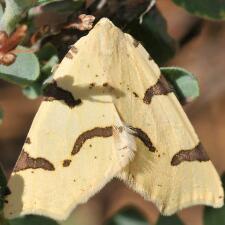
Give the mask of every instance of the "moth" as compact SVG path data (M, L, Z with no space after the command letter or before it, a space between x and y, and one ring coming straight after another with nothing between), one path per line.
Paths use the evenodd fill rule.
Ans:
M54 73L52 81L47 84L43 101L35 117L19 158L8 183L11 193L7 198L7 203L4 210L5 216L11 218L28 214L35 214L47 216L57 220L65 220L74 208L78 205L85 202L97 192L108 182L115 177L120 179L146 199L155 203L159 210L166 215L170 215L185 207L200 204L205 204L220 208L223 204L223 191L219 177L214 167L208 157L193 128L171 88L161 73L159 68L144 48L128 34L124 33L107 19L103 17L89 33L74 44Z

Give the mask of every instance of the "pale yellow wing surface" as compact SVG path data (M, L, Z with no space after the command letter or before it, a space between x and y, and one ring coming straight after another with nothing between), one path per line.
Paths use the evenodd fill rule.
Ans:
M103 59L100 53L104 49L94 45L97 43L92 33L90 35L80 40L68 53L58 68L53 77L53 82L49 84L45 91L45 97L35 117L22 152L9 181L9 187L12 193L8 198L8 203L4 209L5 216L10 218L28 214L36 214L48 216L58 220L66 219L70 212L79 204L84 202L97 192L129 162L133 155L135 149L135 145L132 141L133 137L131 136L122 128L123 124L113 103L113 99L122 97L125 93L107 85L107 78L104 73ZM87 55L91 52L95 51L97 57Z
M111 178L116 176L124 180L127 184L146 198L156 203L160 210L166 214L170 214L183 207L196 204L208 204L219 208L223 203L223 193L218 175L201 146L197 136L171 89L162 76L158 67L141 45L130 36L122 32L106 19L102 19L87 36L80 39L67 54L57 69L53 77L53 81L45 91L45 98L34 120L23 150L8 184L13 194L8 196L5 212L6 217L13 217L26 214L41 214L60 220L65 219L75 206L85 201L102 188Z
M161 212L165 214L171 214L180 209L189 206L199 204L205 204L219 207L223 205L223 191L219 177L202 146L194 130L172 90L165 80L158 67L151 58L142 46L129 35L123 33L107 20L103 20L96 26L103 27L100 32L101 38L101 45L107 50L104 51L105 58L103 66L106 72L108 85L117 88L125 93L121 98L115 98L114 103L119 113L120 117L126 125L130 127L131 133L136 137L137 151L134 159L118 176L146 198L156 203Z
M126 43L126 51L119 54L118 59L121 63L121 68L126 68L125 72L120 68L121 73L117 74L117 80L120 75L125 81L123 89L126 93L122 101L116 99L115 105L120 113L121 117L127 125L132 127L136 135L143 138L136 140L137 150L135 157L118 176L121 179L146 199L154 202L162 213L168 215L174 213L178 210L191 205L204 204L220 208L223 204L223 191L220 179L214 167L209 159L194 130L172 90L165 80L158 67L146 53L143 47L132 39L129 35L125 35ZM147 60L151 60L148 64L148 70L144 70ZM130 105L129 110L127 110L127 105Z
M154 202L162 213L166 215L170 215L178 210L189 206L203 204L219 207L223 206L223 191L219 177L212 164L208 159L194 132L184 114L173 94L166 96L155 96L152 100L151 104L146 110L145 123L140 127L148 134L155 152L150 152L148 148L141 142L137 142L137 151L133 160L118 176L120 178L132 188L143 196L147 200ZM154 115L155 123L148 119L148 115ZM133 126L141 126L136 121ZM162 122L157 123L158 120Z
M127 148L122 150L123 146L127 146L126 137L116 128L122 125L119 120L112 105L108 104L107 108L103 103L83 103L82 107L78 107L71 109L60 102L57 101L53 102L43 102L35 118L19 159L9 181L9 187L12 193L8 198L8 203L5 208L5 213L6 217L14 217L29 214L36 214L48 216L58 220L65 219L77 204L83 203L103 187L126 163L132 155ZM94 121L91 117L95 117ZM87 117L87 111L89 112Z

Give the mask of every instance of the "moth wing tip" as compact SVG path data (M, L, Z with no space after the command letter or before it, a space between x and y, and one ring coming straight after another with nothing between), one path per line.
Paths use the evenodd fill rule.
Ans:
M206 206L214 208L219 208L223 207L224 203L224 201L222 200L202 200L201 198L201 200L190 202L187 203L173 208L168 207L164 208L163 207L158 205L154 202L162 215L165 216L170 216L177 213L178 212L185 209L190 208L195 206L200 205Z

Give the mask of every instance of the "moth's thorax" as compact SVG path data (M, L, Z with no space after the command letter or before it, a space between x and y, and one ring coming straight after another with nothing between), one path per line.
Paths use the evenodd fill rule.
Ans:
M130 134L127 127L120 122L122 126L115 126L113 129L113 134L116 152L116 153L120 167L123 168L133 159L136 149L136 143L133 135Z

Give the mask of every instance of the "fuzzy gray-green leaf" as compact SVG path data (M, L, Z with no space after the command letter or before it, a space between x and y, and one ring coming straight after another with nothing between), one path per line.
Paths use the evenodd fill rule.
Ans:
M16 27L20 21L26 14L27 10L33 6L37 3L37 0L7 0L6 3L6 7L3 15L0 21L0 30L5 30L7 33L11 33Z
M24 87L22 91L24 95L30 99L34 99L42 95L42 89L44 81L51 75L52 68L59 62L59 59L57 55L57 51L55 47L52 44L48 43L44 45L36 54L39 60L40 66L41 66L40 75L38 79L34 82L28 86Z
M57 225L59 224L55 221L49 218L40 216L29 215L21 218L18 218L10 220L9 221L9 225Z
M16 61L12 64L8 66L2 65L0 65L0 78L9 82L24 86L28 85L38 79L40 73L40 69L39 62L35 54L27 52L27 48L21 47L17 48L23 51L23 50L26 52L17 54L17 56Z
M189 12L197 16L202 17L207 19L218 20L225 20L225 0L173 0L173 2L180 6L184 8Z
M178 98L182 104L188 103L188 102L192 101L199 96L199 87L198 82L194 75L188 71L182 68L176 67L162 67L160 68L161 72L173 87Z

